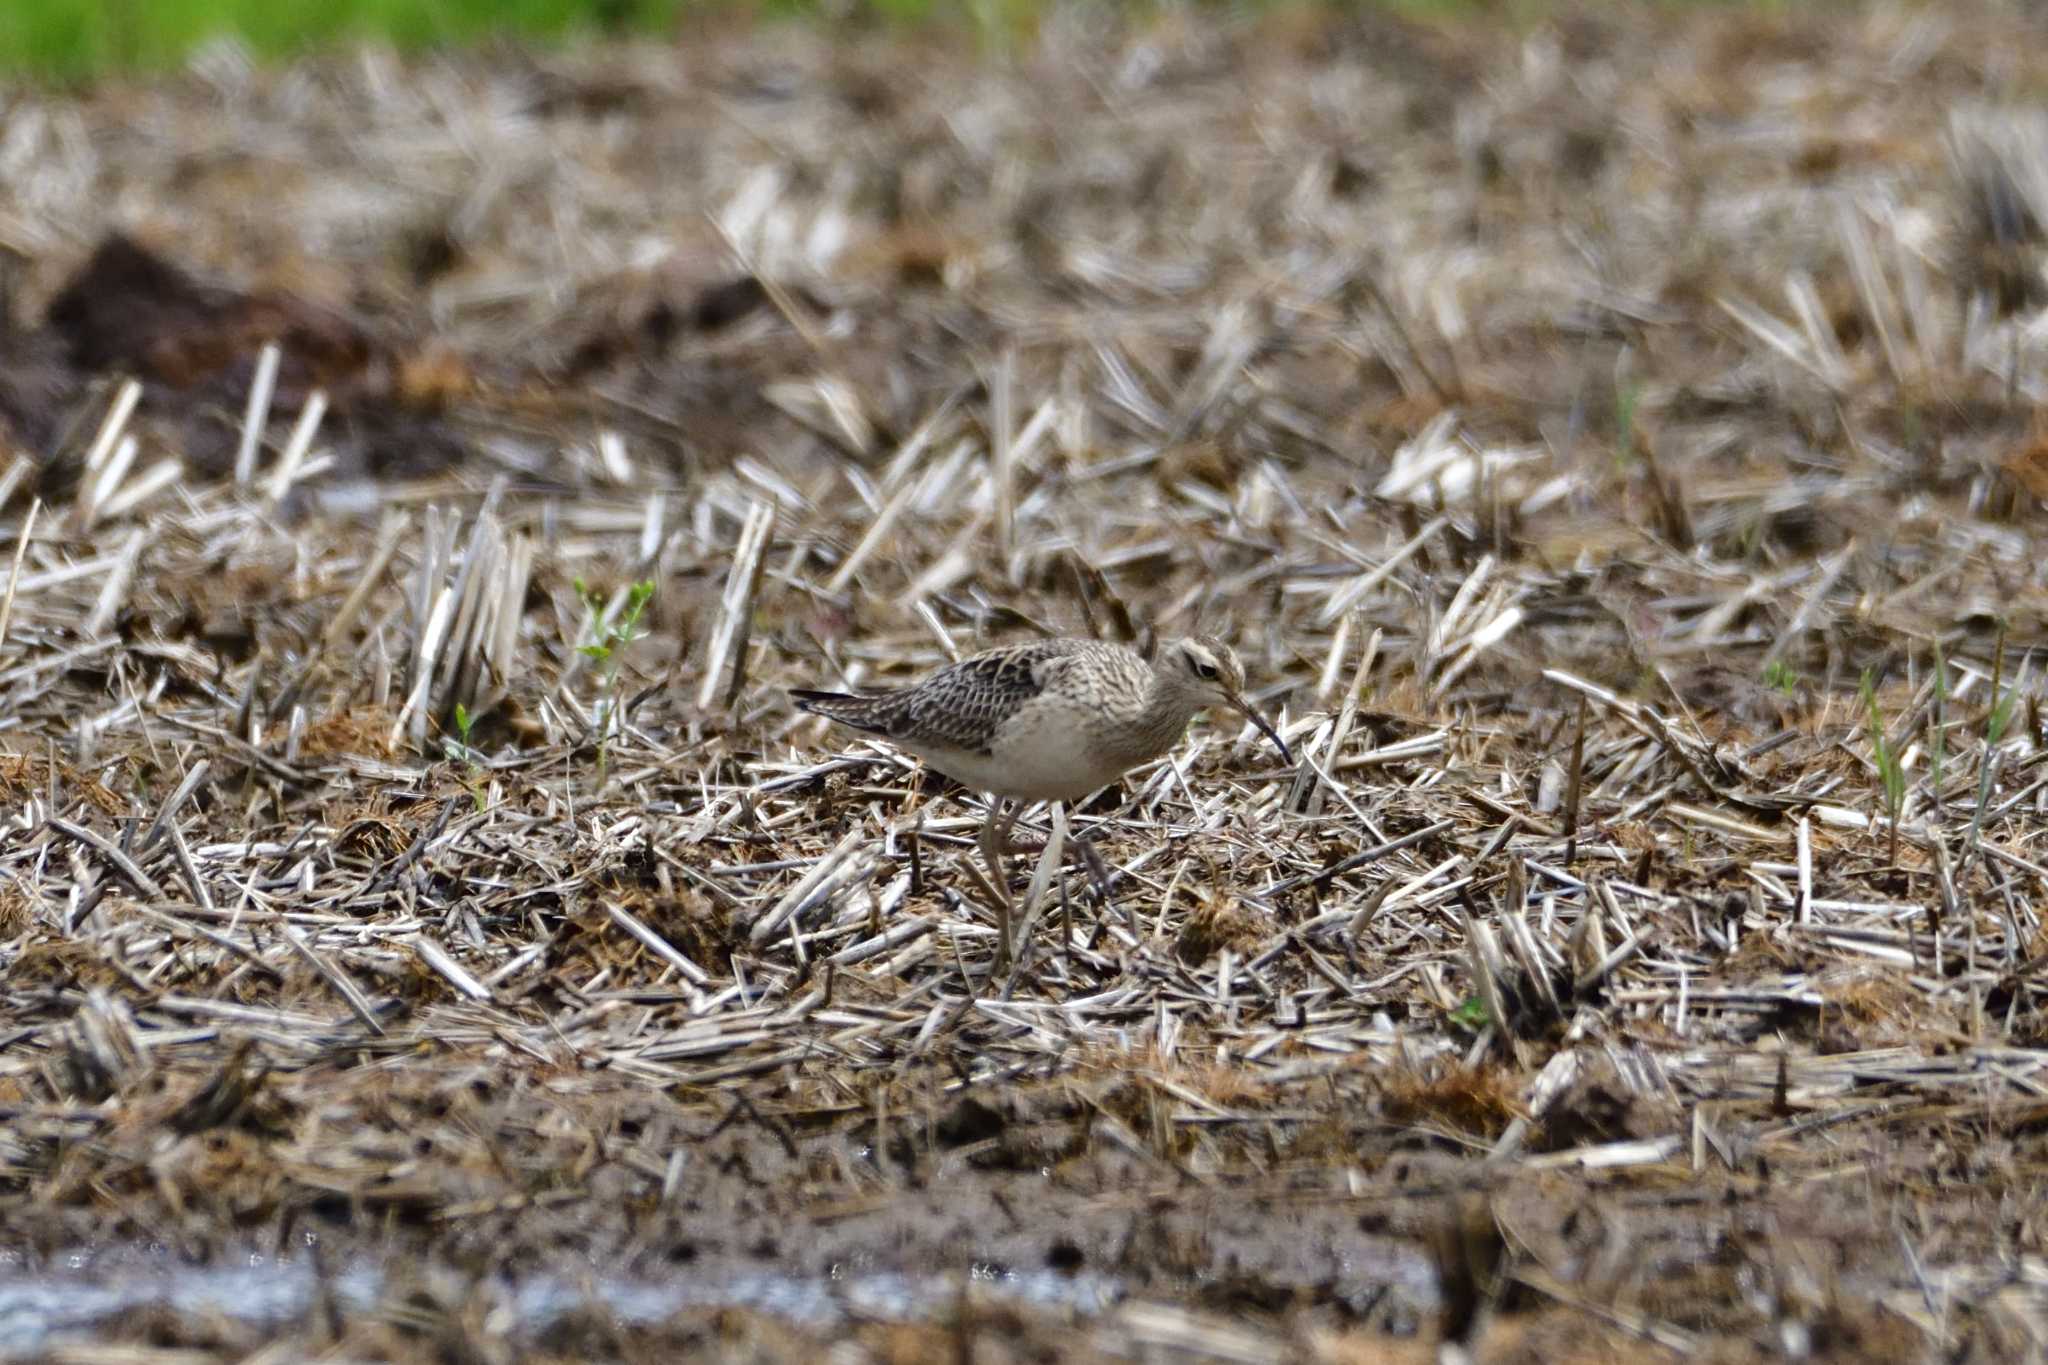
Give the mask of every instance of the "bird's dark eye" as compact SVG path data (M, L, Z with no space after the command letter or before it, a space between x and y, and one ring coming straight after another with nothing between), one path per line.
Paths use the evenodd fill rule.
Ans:
M1189 662L1192 669L1199 679L1215 681L1219 677L1218 669L1213 665L1196 656L1189 655Z

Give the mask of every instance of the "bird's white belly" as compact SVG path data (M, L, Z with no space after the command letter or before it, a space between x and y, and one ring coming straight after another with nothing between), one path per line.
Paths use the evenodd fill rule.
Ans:
M931 766L969 788L1027 800L1077 800L1113 782L1131 765L1108 753L1094 735L1098 728L1066 707L1042 701L1012 717L997 734L988 755L953 749L920 748L917 753Z

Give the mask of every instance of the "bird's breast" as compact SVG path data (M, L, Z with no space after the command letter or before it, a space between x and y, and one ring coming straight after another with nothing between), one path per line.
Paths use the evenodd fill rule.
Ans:
M986 752L926 744L908 747L932 767L972 789L1024 800L1076 800L1112 783L1130 768L1164 751L1174 737L1136 736L1126 725L1106 726L1088 708L1041 701L1008 718L994 733Z

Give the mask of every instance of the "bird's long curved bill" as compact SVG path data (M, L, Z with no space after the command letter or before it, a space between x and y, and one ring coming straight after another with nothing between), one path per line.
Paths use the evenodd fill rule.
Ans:
M1281 754L1284 761L1291 765L1294 761L1291 752L1274 728L1255 710L1241 698L1235 698L1235 706L1250 720L1252 724L1274 744Z

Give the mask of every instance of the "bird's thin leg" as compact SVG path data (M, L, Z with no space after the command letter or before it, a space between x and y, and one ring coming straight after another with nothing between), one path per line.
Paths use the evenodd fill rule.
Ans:
M1005 799L1004 804L1007 808L1002 818L996 838L996 847L1000 853L1007 855L1011 848L1010 840L1025 808L1025 803L1020 800L1013 801Z
M985 863L997 887L1007 893L1007 880L1004 874L1004 858L1008 835L1016 817L1006 813L1010 803L1008 798L997 797L988 805L980 834L980 844Z
M1015 817L1004 823L999 834L998 822L1009 802L1008 798L997 797L988 807L981 833L982 853L990 874L992 887L996 894L999 937L997 961L1000 966L1007 967L1011 946L1011 906L1002 854L1002 848Z

